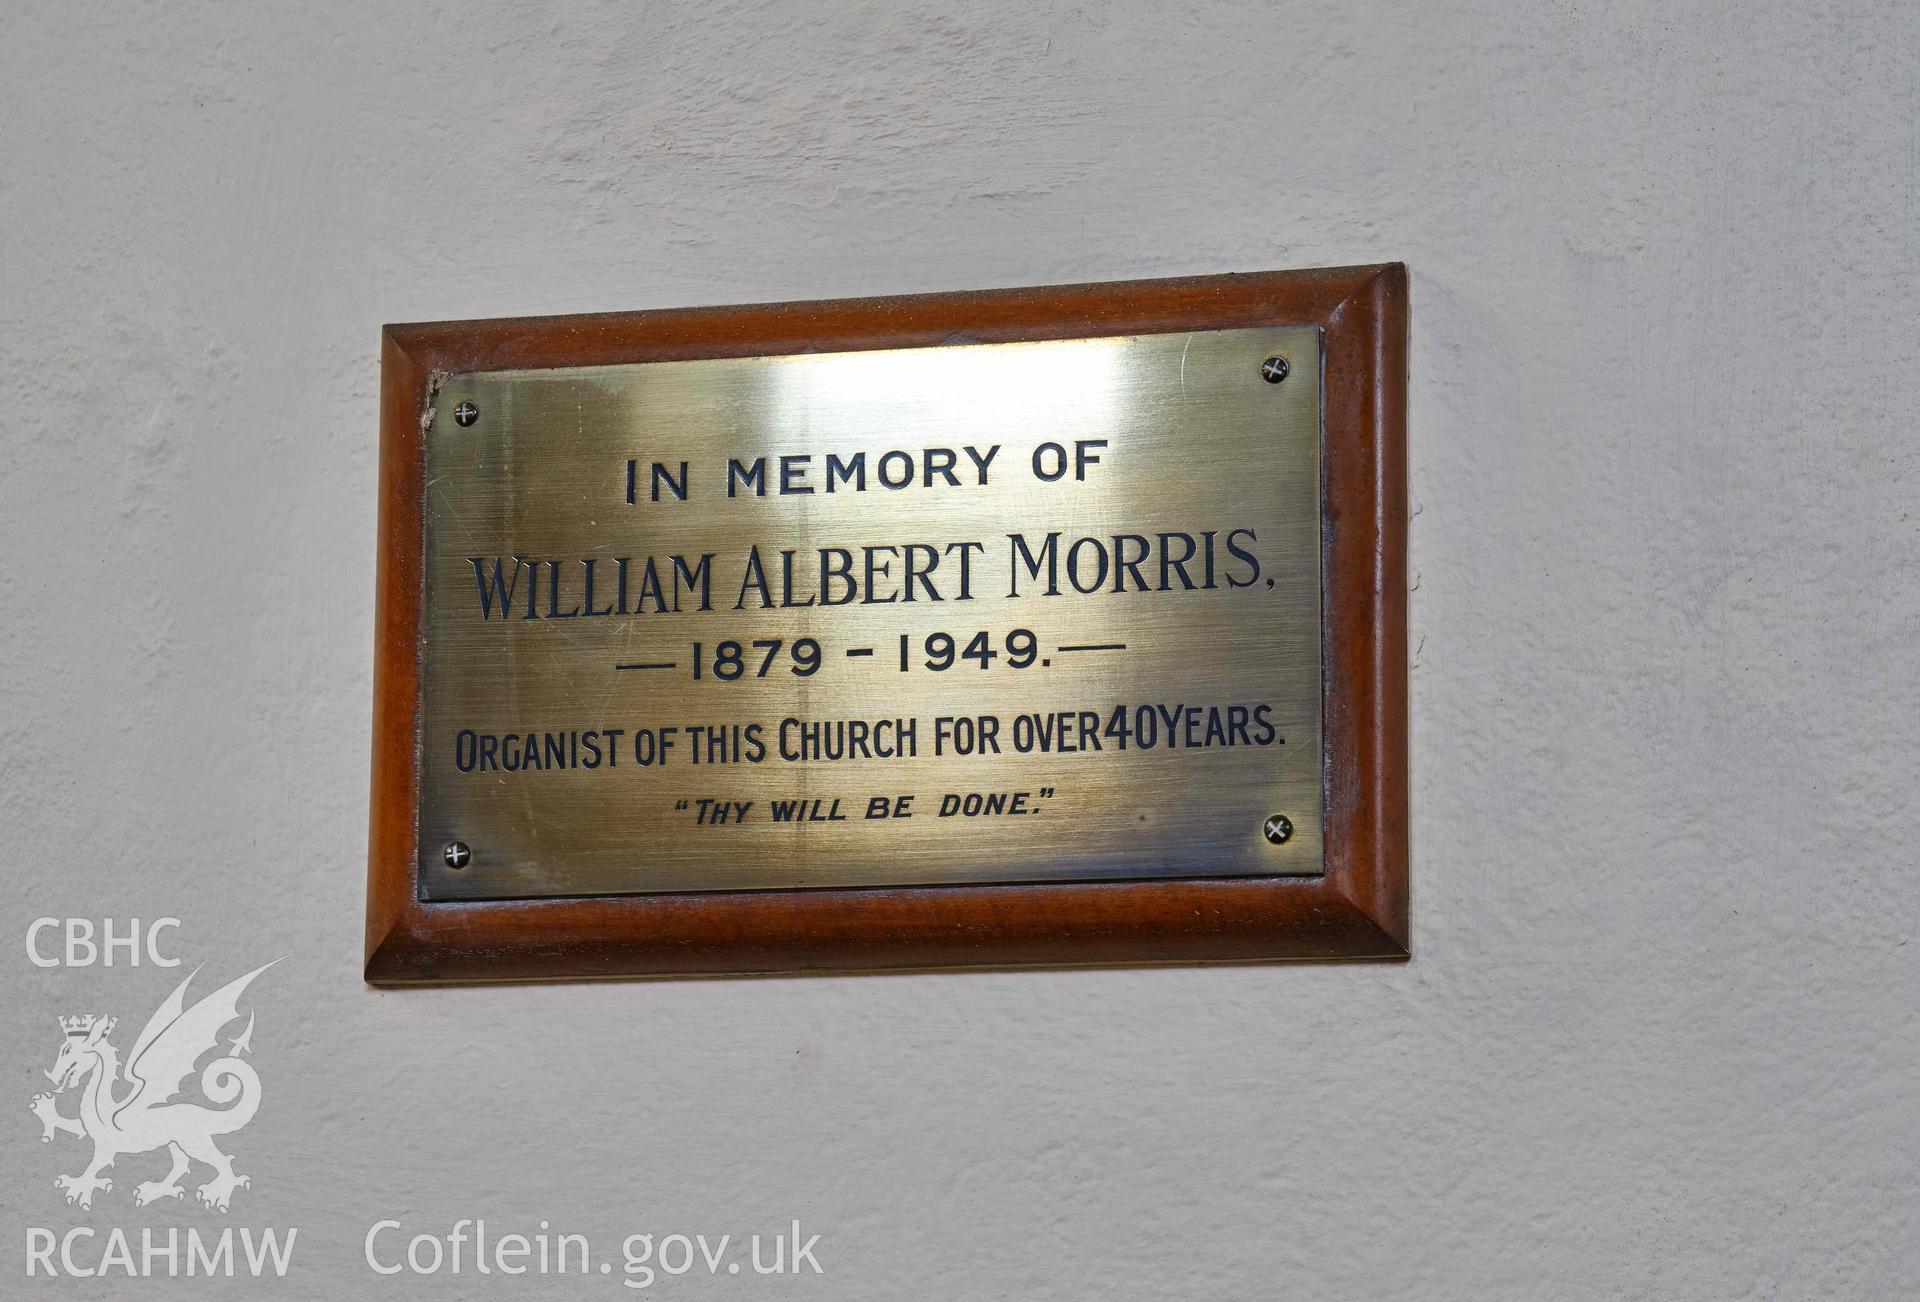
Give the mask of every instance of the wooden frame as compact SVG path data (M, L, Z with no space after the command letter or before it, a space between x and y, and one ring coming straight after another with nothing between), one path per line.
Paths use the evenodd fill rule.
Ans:
M1405 958L1408 953L1408 838L1406 499L1407 274L1402 264L893 298L390 326L383 332L379 517L366 976L373 985L1027 966ZM434 373L1066 338L1266 325L1318 325L1324 344L1323 500L1325 876L783 891L426 903L415 885L424 417Z

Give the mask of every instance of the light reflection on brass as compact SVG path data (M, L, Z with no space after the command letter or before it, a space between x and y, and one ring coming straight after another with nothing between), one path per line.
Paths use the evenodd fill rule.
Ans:
M1318 334L1309 328L1268 328L1115 338L454 375L442 383L427 441L420 876L427 899L500 898L641 892L1319 873L1322 851ZM748 549L757 547L776 602L792 552L793 601L856 589L874 602L761 609L756 588L736 611ZM694 763L694 729L732 740L756 721L765 728L763 762ZM849 746L848 721L864 722L871 758L786 762L779 753L785 735ZM1009 534L1038 549L1056 531L1062 594L1043 596L1020 563ZM1034 813L940 817L943 797L1019 793ZM664 604L674 598L677 555L680 611L553 618L619 603L640 604L650 556ZM481 590L494 562L515 576L513 618L482 614ZM955 744L982 715L998 719L1000 753L934 754ZM583 733L616 730L617 764L588 768ZM767 495L727 481L728 462L763 459ZM752 802L743 819L698 826L699 801ZM1053 483L1035 476L1035 449L1060 444L1065 474ZM636 738L669 727L673 744L642 767ZM820 551L847 548L849 580L822 579ZM952 667L930 670L927 637L953 635ZM502 768L531 733L547 767ZM906 797L911 816L869 819L869 801ZM805 801L812 820L772 822L773 801ZM1090 578L1098 552L1109 567L1097 593L1075 592L1071 573ZM1261 366L1276 354L1289 359L1289 379L1267 383ZM1074 750L1015 753L1016 738L1056 745L1063 734ZM1126 705L1132 744L1116 749L1113 712ZM456 839L472 849L470 862L454 869L442 849ZM695 609L701 555L713 608ZM715 647L742 643L737 679ZM1293 829L1279 844L1264 829L1277 814ZM1228 540L1259 559L1259 578L1237 559ZM962 653L983 632L987 667ZM450 418L461 402L478 408L469 428ZM1138 746L1141 719L1151 719L1155 745ZM671 483L650 501L657 461ZM844 472L827 492L829 453ZM682 461L687 501L672 500ZM920 573L902 601L904 569Z

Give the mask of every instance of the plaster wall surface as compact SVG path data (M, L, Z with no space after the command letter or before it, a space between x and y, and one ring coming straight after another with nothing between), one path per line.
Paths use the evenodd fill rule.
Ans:
M26 1280L30 1228L298 1226L285 1298L615 1295L622 1279L376 1276L361 1260L367 1227L580 1230L615 1264L623 1234L819 1232L820 1277L659 1277L666 1293L728 1297L1875 1298L1920 1292L1920 1068L1915 877L1920 759L1916 251L1920 230L1920 9L1896 4L633 4L8 5L0 47L0 992L2 1294L201 1296L203 1280ZM382 322L926 291L1397 260L1412 268L1414 960L1406 965L1070 972L374 992L359 981L369 728L378 327ZM60 1042L54 1015L113 1012L131 1032L188 968L219 981L284 952L255 990L263 1111L232 1147L254 1181L227 1216L129 1198L164 1160L127 1157L91 1212L66 1207L51 1182L81 1165L77 1140L43 1146L26 1106ZM183 921L162 943L187 968L35 968L22 942L39 916Z

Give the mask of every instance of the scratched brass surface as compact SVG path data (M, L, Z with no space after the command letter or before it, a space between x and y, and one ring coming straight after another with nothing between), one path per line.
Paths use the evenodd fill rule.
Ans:
M447 376L427 435L420 860L425 899L514 898L641 892L1319 873L1321 870L1320 367L1317 333L1283 328ZM795 552L794 602L818 594L819 549L932 543L941 562L927 577L944 600L878 601L899 592L903 553L864 592L875 604L763 608L756 588L738 609L749 546L758 545L773 598L781 600L780 552ZM788 762L780 757L780 721L917 719L915 758ZM683 584L680 610L617 614L616 558L627 558L629 608L637 604L646 557L656 558L669 602L671 558L707 555L711 610L696 609L695 585ZM1116 534L1141 535L1151 552L1116 595L1111 565L1099 592L1082 595L1065 571L1069 547L1083 536L1101 539L1110 559ZM1015 752L1020 717L1097 712L1103 748ZM690 730L759 723L766 729L762 762L694 763ZM994 715L1001 753L935 755L936 719ZM1155 746L1117 749L1108 729L1116 707L1196 707L1171 729L1156 710ZM938 816L946 794L1026 792L1031 814ZM1060 596L1028 576L1008 536L1018 533L1036 550L1057 530ZM927 669L929 635L954 634L956 654L982 631L996 658ZM865 452L868 488L825 491L825 458ZM725 494L727 463L766 457L768 492ZM650 465L687 463L687 501L650 500ZM511 618L483 609L481 576L516 577ZM1225 732L1230 707L1263 706L1273 734ZM597 769L565 734L620 729ZM914 478L906 487L881 487L880 457L913 453ZM677 728L663 762L636 763L636 737ZM1032 469L1042 443L1066 449L1067 472L1044 483ZM752 804L738 821L701 826L699 800ZM814 456L795 484L813 493L779 495L780 456ZM772 822L772 801L818 801L811 821ZM908 818L865 817L872 797L913 797ZM936 472L930 487L923 451L956 453L957 488ZM1034 633L1033 664L1015 669L1006 639L1015 629ZM738 678L716 678L716 645L743 645ZM506 769L533 733L551 767ZM1218 706L1223 735L1246 744L1190 746ZM1072 469L1076 440L1106 440L1080 480ZM820 666L795 675L797 639L815 639ZM1215 533L1213 590L1203 587L1202 535ZM1162 571L1163 554L1179 555L1187 534L1197 554L1185 567ZM1275 813L1290 820L1292 835L1274 844L1262 824ZM998 448L980 485L968 448ZM1261 572L1248 587L1250 568L1225 549L1231 532ZM1263 361L1286 356L1291 375L1269 384ZM780 638L766 677L758 676L764 652L745 645ZM959 557L970 557L970 599L958 599ZM596 575L591 607L582 607L588 559ZM449 867L447 845L470 849L462 867ZM628 459L636 461L636 504L627 501ZM1084 585L1095 573L1094 550L1076 570ZM478 408L469 427L454 418L463 403Z

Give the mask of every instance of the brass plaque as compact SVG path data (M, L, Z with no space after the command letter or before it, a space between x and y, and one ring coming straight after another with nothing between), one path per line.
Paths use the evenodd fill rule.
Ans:
M1320 485L1321 355L1315 328L1260 328L1126 337L463 374L443 378L426 438L419 883L428 900L792 888L1315 874L1322 872Z

